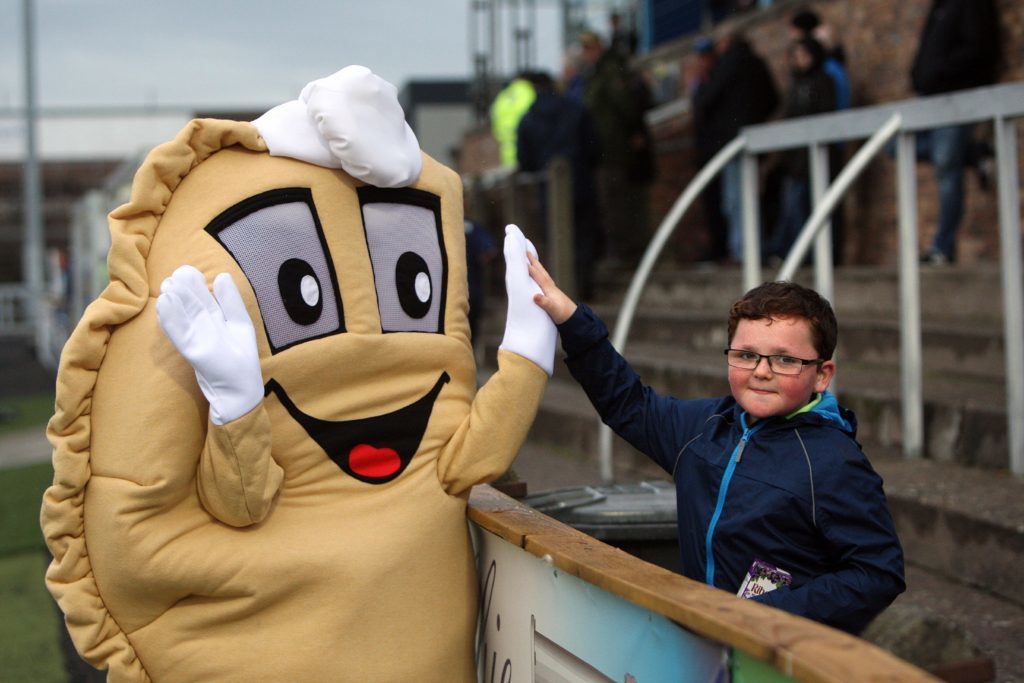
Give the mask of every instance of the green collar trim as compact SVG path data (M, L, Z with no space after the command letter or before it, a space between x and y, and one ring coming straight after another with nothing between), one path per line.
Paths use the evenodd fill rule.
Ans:
M813 410L822 400L822 394L816 393L813 399L805 405L785 417L785 419L790 419L800 414Z

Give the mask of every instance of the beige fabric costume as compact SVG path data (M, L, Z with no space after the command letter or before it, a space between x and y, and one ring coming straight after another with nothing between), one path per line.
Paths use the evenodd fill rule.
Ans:
M447 285L431 290L443 298L443 325L435 332L384 331L358 188L364 184L345 172L269 155L256 127L247 123L198 119L149 155L136 177L130 202L111 213L110 284L85 314L63 352L58 377L57 410L48 428L56 476L43 501L42 528L54 559L45 577L80 653L93 665L108 669L110 681L471 681L477 586L464 512L468 489L506 470L528 431L548 376L537 365L514 353L499 351L499 370L479 392L469 339L461 186L458 176L427 156L413 189L439 197ZM322 246L336 276L343 329L274 348L249 271L205 228L253 197L285 188L308 188L322 231ZM161 282L183 263L196 266L210 283L219 272L232 275L254 324L267 396L253 411L220 427L208 421L208 407L193 370L158 328L154 306ZM329 425L378 417L384 422L418 401L429 410L425 426L397 416L395 429L419 447L397 476L366 482L342 470L285 404ZM255 250L283 248L256 239Z

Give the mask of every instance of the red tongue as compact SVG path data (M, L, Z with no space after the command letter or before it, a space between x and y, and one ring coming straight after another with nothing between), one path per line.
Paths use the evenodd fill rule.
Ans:
M349 465L352 470L361 476L372 478L385 477L395 473L401 465L400 458L395 450L388 448L379 448L366 444L359 444L352 448L349 454Z

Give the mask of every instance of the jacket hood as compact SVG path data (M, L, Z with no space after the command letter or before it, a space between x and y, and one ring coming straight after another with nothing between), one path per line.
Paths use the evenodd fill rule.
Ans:
M842 430L853 435L856 430L856 420L852 412L840 406L832 393L827 390L821 394L821 399L810 412L823 418L828 421L836 423Z

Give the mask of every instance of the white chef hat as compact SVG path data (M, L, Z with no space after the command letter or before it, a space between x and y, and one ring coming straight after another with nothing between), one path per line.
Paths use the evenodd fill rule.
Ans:
M354 65L305 85L298 99L277 106L253 121L267 145L270 155L286 156L329 168L341 168L352 176L377 187L401 187L415 183L422 169L422 159L417 138L405 120L395 86L374 74L366 67Z

